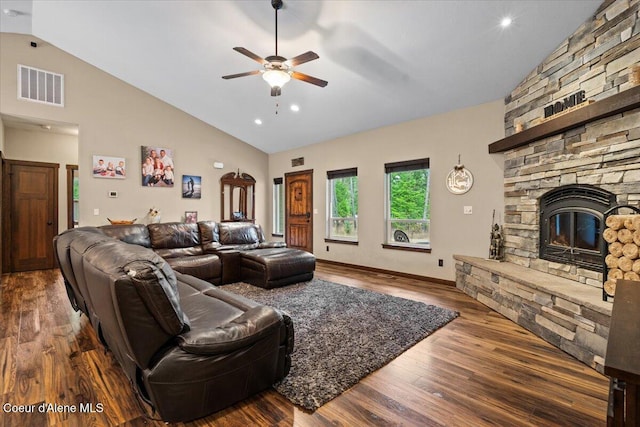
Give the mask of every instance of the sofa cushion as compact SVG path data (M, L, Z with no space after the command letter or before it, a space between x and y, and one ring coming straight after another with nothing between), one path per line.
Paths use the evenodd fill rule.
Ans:
M94 234L105 237L101 231L94 227L81 227L79 228L69 229L54 237L53 241L55 250L55 255L65 282L67 293L73 308L77 311L78 309L82 310L85 314L89 314L84 298L83 291L79 286L72 267L70 251L71 242L77 237L78 232L85 232Z
M170 266L176 271L206 280L210 280L220 278L222 274L222 264L218 256L213 254L205 254L201 255L167 258L166 259Z
M144 303L165 332L169 334L176 334L183 330L184 326L189 324L189 320L180 307L179 298L175 276L167 263L163 264L162 268L158 268L157 263L149 260L136 260L124 265L124 269L130 277Z
M134 244L150 248L151 244L150 238L147 226L144 224L127 224L123 225L109 225L101 226L100 229L107 235L128 243Z
M172 258L177 258L199 256L205 254L201 246L194 246L192 247L170 248L163 248L153 249L157 254L163 258L167 259Z
M220 244L224 245L256 245L260 243L260 236L255 224L246 222L229 222L225 223L219 223Z
M85 253L85 262L90 263L95 268L115 277L125 274L129 277L139 296L149 312L166 333L173 336L181 332L188 321L180 306L176 278L173 271L166 261L149 249L136 245L128 244L117 240L111 239L93 247Z
M147 226L149 233L153 250L164 249L187 248L200 246L200 238L198 225L193 223L187 223L174 222L168 223L150 224Z
M214 252L220 245L220 239L219 232L218 223L214 221L198 221L198 227L200 232L201 244L204 251L206 253Z
M228 322L215 327L211 325L200 327L194 323L194 327L177 336L179 346L185 351L193 354L210 355L230 352L248 346L264 337L273 333L274 328L280 328L282 317L280 313L268 306L257 306L250 309Z

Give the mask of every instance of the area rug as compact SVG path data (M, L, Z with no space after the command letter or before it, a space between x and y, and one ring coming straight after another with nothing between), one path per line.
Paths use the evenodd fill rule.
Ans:
M295 339L290 374L273 387L281 394L294 403L308 410L313 411L351 387L368 374L380 368L406 350L458 316L456 312L432 305L317 279L312 281L268 290L242 283L224 285L223 289L287 312L293 318Z

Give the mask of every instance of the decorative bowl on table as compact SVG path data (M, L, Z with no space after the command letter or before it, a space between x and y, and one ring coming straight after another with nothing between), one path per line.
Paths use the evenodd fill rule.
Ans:
M109 218L107 218L111 225L126 225L136 223L134 222L138 219L136 218L132 219L134 220L113 220Z

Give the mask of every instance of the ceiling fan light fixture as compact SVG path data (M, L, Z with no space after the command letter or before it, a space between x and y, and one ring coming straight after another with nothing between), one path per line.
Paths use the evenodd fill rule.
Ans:
M277 87L282 88L291 78L290 74L284 71L280 70L268 70L263 73L262 77L272 88Z

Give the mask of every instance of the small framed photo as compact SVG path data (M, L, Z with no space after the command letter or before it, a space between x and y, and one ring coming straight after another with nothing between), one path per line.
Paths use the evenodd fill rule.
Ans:
M201 176L187 175L182 175L182 198L201 199Z
M92 176L98 178L107 178L122 179L126 178L126 163L125 158L99 155L93 155L93 161Z
M197 223L198 221L198 216L197 211L186 211L185 214L185 223Z

